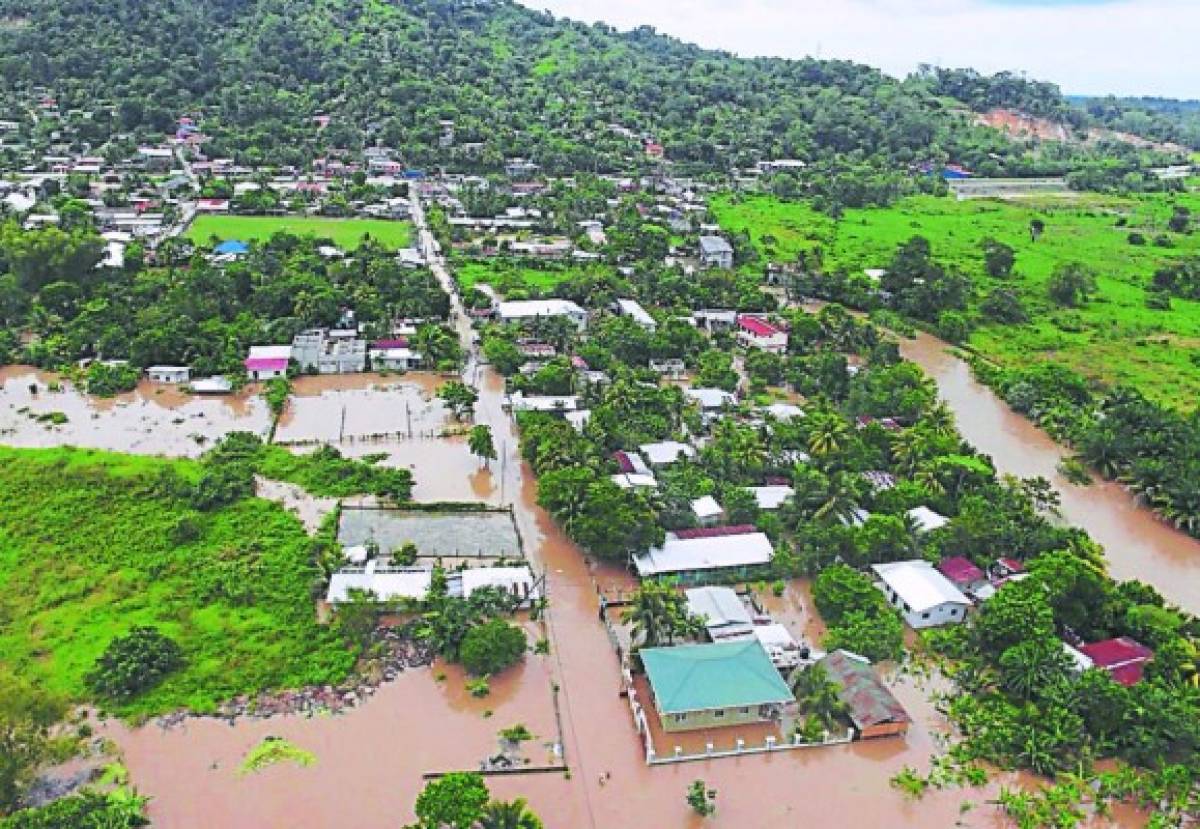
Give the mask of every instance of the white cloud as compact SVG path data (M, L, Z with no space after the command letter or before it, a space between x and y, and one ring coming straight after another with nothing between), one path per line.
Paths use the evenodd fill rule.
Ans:
M1192 0L1112 0L1108 2L1057 0L520 0L528 6L588 22L602 20L622 30L648 24L663 32L707 47L724 49L746 56L820 57L852 59L901 77L922 62L994 72L1005 69L1025 72L1032 78L1056 82L1069 94L1143 94L1190 98L1200 97L1200 4Z

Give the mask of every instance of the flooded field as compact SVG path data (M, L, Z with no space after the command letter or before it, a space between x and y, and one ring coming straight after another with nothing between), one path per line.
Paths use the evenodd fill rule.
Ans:
M391 439L435 438L454 423L449 411L433 396L443 380L428 374L386 376L367 374L309 376L299 377L293 382L293 394L277 426L276 441L285 444L309 444L323 442L379 443Z
M7 446L38 447L65 445L146 454L197 457L223 435L232 431L247 431L266 436L272 419L264 400L248 389L238 394L215 397L192 396L175 387L142 381L135 391L104 399L88 396L54 374L23 366L0 368L0 438ZM49 391L54 384L61 390Z

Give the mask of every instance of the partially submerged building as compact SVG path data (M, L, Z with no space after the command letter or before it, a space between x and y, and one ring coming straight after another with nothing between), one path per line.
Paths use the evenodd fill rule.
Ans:
M248 378L253 381L263 381L286 376L292 353L292 345L271 345L269 346L252 346L244 363Z
M297 334L293 341L292 354L302 372L315 372L319 374L359 373L366 370L367 351L366 342L358 338L356 330L318 329L308 329Z
M717 727L775 721L796 707L793 693L757 640L747 641L688 645L642 649L640 653L663 730L669 733Z
M633 558L634 567L640 578L672 576L687 584L700 584L733 580L744 580L761 576L770 562L774 551L769 539L751 525L681 530L666 535L663 544Z
M972 601L930 563L922 560L912 560L872 565L873 569L881 581L881 586L890 604L900 610L909 626L915 629L919 629L964 621Z
M508 301L497 303L496 312L498 320L503 323L529 324L540 319L565 318L572 322L579 331L586 327L588 319L587 312L573 301L561 299L541 300Z
M830 653L816 663L824 669L830 680L838 686L838 694L855 729L858 738L865 739L906 734L912 720L901 704L880 680L867 659L843 650L838 650Z

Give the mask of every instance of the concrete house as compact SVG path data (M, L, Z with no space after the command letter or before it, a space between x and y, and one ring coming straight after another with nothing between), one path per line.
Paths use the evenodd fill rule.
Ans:
M709 527L718 525L724 517L724 511L722 507L712 495L706 495L691 502L691 509L699 525L703 527Z
M244 363L248 378L253 381L263 381L286 376L292 353L292 345L271 346L252 346Z
M568 319L580 330L586 329L588 317L585 310L572 301L560 299L508 301L498 303L496 311L497 319L503 323L511 323L526 324L544 318L564 317Z
M410 348L408 340L404 338L395 338L375 341L368 350L368 356L373 370L397 371L402 372L415 369L420 366L422 359L420 354Z
M719 309L701 309L692 313L691 319L696 326L711 334L731 330L736 325L737 317L737 312L733 310Z
M733 265L733 249L727 240L718 236L701 236L699 240L700 262L702 267L709 268L732 269Z
M631 319L643 328L652 332L656 329L657 324L651 315L645 310L643 306L633 299L623 299L619 298L615 302L618 313Z
M314 372L321 374L357 373L366 370L367 347L365 342L357 338L357 331L351 330L308 329L297 334L293 341L292 354L302 372Z
M743 314L738 316L737 323L737 339L739 343L748 348L755 348L775 354L781 354L786 352L788 344L788 335L785 330L769 322L763 316L751 314Z
M148 378L153 382L167 384L187 384L190 379L190 368L185 366L152 366L146 369Z
M779 720L786 712L794 711L796 706L794 695L757 640L736 642L685 645L674 647L647 648L640 651L653 698L664 731L668 733Z
M872 565L872 568L882 582L881 586L890 604L900 610L909 626L917 629L964 622L971 601L929 562L916 560Z

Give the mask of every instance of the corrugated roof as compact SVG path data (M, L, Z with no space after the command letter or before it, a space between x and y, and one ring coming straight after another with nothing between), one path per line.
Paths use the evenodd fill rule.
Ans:
M752 620L749 612L734 590L728 587L704 587L685 590L689 614L706 619L706 627L712 628L730 624L751 625Z
M944 559L937 565L937 569L951 581L960 587L968 586L986 579L984 571L964 556L956 556Z
M838 650L829 654L817 663L823 667L831 680L839 685L839 697L846 704L850 718L857 728L862 729L883 723L896 722L911 722L911 718L900 703L882 683L869 663L842 650Z
M687 540L752 534L757 532L756 526L749 524L718 527L681 529L674 532L676 539Z
M677 573L743 567L751 567L769 564L773 553L772 545L765 534L758 532L725 536L705 536L684 539L668 534L663 545L633 559L639 577L647 577Z
M927 561L914 560L873 565L871 569L908 604L912 612L921 613L947 603L969 606L971 601L944 576Z
M719 709L790 703L795 698L758 640L742 642L717 643L642 649L640 653L660 714L665 715Z

